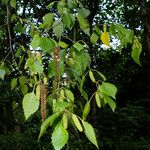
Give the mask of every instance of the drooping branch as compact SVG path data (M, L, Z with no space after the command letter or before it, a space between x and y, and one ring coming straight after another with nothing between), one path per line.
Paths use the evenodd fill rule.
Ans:
M54 74L53 89L53 97L56 98L57 98L57 93L56 95L57 91L58 87L59 89L59 47L55 47L54 50L53 54L54 52Z

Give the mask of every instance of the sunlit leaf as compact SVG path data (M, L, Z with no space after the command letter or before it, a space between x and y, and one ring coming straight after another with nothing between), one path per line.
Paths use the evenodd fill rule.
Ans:
M90 69L89 74L89 76L92 82L96 82L95 78L94 77L93 73Z
M98 107L101 108L101 103L100 96L98 92L96 92L95 95L95 99Z
M111 84L112 83L103 82L100 86L100 91L105 94L112 97L112 98L116 99L116 97L117 89L115 85Z
M45 37L41 37L43 38L40 38L40 44L39 45L42 51L45 52L51 53L54 47L55 47L55 43L53 41L53 39L52 41L49 37L49 39Z
M99 38L97 34L93 33L92 34L90 38L91 42L94 44L96 44L98 40L98 38Z
M83 130L83 129L80 122L78 118L75 114L72 114L72 119L75 125L80 132L84 131Z
M82 120L82 123L84 127L84 130L85 134L90 141L99 149L96 137L95 132L92 126L90 126L92 125L87 122Z
M52 134L52 145L54 146L55 150L59 150L65 145L68 140L68 133L62 125L61 124L57 126L56 126Z
M63 113L62 121L63 125L64 128L67 129L68 123L68 118L66 113Z
M103 32L101 35L101 39L102 43L108 46L110 46L110 42L109 44L110 40L109 33L107 32Z
M34 50L39 47L40 43L40 39L39 35L36 34L33 39L31 43L31 45Z
M64 30L64 27L62 22L60 21L55 21L53 24L53 29L55 34L57 38L60 38Z
M70 103L63 101L59 101L55 103L54 107L56 112L58 111L61 112L65 110L66 108L70 106Z
M59 115L59 113L56 113L54 114L49 117L42 123L39 136L38 139L40 139L42 135L47 131L45 130L49 127L48 126L52 125L52 124L54 121Z
M16 0L11 0L10 3L11 7L16 8Z
M65 92L66 96L69 100L70 101L71 99L71 102L74 102L74 94L72 93L73 92L67 89L65 89Z
M82 15L83 18L87 18L90 14L90 11L88 9L82 8L78 10L78 12L81 16Z
M74 16L72 14L68 14L63 17L63 22L65 26L71 30L74 24L75 20Z
M35 94L32 92L27 94L26 94L23 99L23 109L26 120L34 113L38 110L39 106L39 102L36 98Z
M84 45L83 45L78 42L77 42L72 46L75 48L79 51L81 51L84 47Z
M54 14L52 13L47 13L44 17L43 23L46 28L49 28L53 23L54 18Z
M84 18L81 14L78 14L77 18L79 22L80 27L82 30L90 27L88 20Z
M60 42L58 43L60 47L61 46L63 48L67 48L68 46L69 45L62 41L58 41Z

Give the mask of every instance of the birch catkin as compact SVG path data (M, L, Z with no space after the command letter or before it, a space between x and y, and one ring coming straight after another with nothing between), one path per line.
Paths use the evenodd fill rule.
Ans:
M41 112L42 120L43 122L46 118L46 86L43 82L41 85Z

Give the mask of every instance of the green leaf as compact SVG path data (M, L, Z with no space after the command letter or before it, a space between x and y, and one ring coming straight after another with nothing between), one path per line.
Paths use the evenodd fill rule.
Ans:
M97 71L97 72L99 75L103 80L104 81L106 81L106 78L101 72Z
M51 79L54 75L55 74L54 69L54 61L52 61L49 63L48 70L48 74Z
M77 42L72 46L75 48L79 51L81 51L84 47L84 45L83 45L78 42Z
M16 8L16 0L11 0L10 3L11 7Z
M99 38L97 34L93 33L92 34L90 38L91 42L94 44L96 44Z
M65 26L71 30L74 24L75 20L74 16L72 14L68 14L63 17L63 22Z
M55 46L55 44L52 40L45 37L43 37L40 39L40 43L39 46L40 46L42 51L45 52L52 53L52 51Z
M72 9L73 7L73 9L77 7L77 5L76 0L67 0L67 2L68 6Z
M96 137L95 132L92 126L90 126L92 125L87 122L82 120L82 123L84 127L84 130L85 134L90 141L99 149Z
M90 69L89 74L89 76L92 82L96 82L95 78L94 77L93 73Z
M85 31L83 32L89 36L90 36L90 28L86 28L82 30Z
M43 73L43 68L39 61L37 59L31 67L30 66L31 70L32 71L40 74Z
M2 0L2 3L6 5L8 4L9 0Z
M35 73L39 73L39 74L43 73L43 69L42 64L39 60L35 59L33 55L29 58L28 57L28 61L27 59L25 66L25 69L29 68L31 72Z
M67 89L65 89L65 92L66 96L69 100L70 101L71 99L71 102L74 102L74 94L72 93L73 92Z
M45 130L49 127L48 126L52 125L52 124L54 121L59 115L59 113L56 113L54 114L49 117L42 123L40 133L38 139L40 139L42 135L47 131Z
M26 82L26 80L24 76L20 76L19 79L20 86L21 84L23 86Z
M50 27L53 23L54 18L54 14L52 13L47 13L44 17L43 23L46 28L50 28Z
M87 101L83 110L82 119L85 120L90 111L90 101Z
M114 98L115 100L116 98L117 89L116 86L110 83L104 82L100 85L100 91L105 94Z
M72 114L72 119L75 125L80 132L84 131L83 130L83 129L80 122L78 118L75 114Z
M53 1L55 2L51 2L47 7L48 9L49 7L49 9L53 7L53 5L58 1Z
M63 101L60 101L56 102L54 106L54 109L57 113L57 111L61 112L65 110L66 108L70 106L70 103Z
M101 35L101 31L96 25L94 29L99 35Z
M16 87L17 83L17 78L13 78L15 79L12 79L11 84L11 90L12 90Z
M35 49L38 48L40 44L40 39L39 35L36 34L33 39L31 43L32 44L30 44L33 49L33 50L37 50Z
M25 116L26 120L34 113L38 110L39 106L39 102L40 101L36 100L36 97L34 93L32 92L27 94L26 94L23 99L23 109Z
M52 145L53 145L55 150L59 150L65 145L68 140L68 133L64 128L62 125L58 125L60 126L56 126L52 134Z
M135 36L133 47L132 45L132 50L131 55L133 59L137 64L141 65L140 62L140 55L142 51L142 45L141 44Z
M4 75L5 77L6 71L4 69L0 68L0 77L3 81L4 79Z
M62 121L63 125L64 128L67 129L68 123L68 118L66 113L63 113Z
M58 41L60 42L58 43L60 47L61 46L63 48L67 48L68 46L69 45L62 41Z
M21 91L23 95L26 95L28 92L28 86L25 84L21 86Z
M35 90L36 92L36 98L39 102L40 101L41 91L41 87L40 83L38 83Z
M138 48L133 45L132 48L132 50L131 55L133 59L137 64L142 65L140 63L140 59L139 58L142 50L139 48Z
M53 24L53 29L55 34L57 38L60 38L64 30L63 23L60 21L55 21Z
M96 92L95 95L96 102L98 107L101 108L101 103L100 96L98 92Z
M112 98L106 95L104 95L104 102L105 100L107 104L108 103L113 112L114 112L116 108L116 104L112 99Z
M82 29L86 29L90 27L88 20L83 17L82 15L78 14L77 18L81 29L84 30Z
M134 31L130 30L126 30L129 32L126 32L126 34L125 38L127 42L132 43L134 35Z
M83 18L87 18L90 14L90 11L88 9L82 8L78 10L78 12Z

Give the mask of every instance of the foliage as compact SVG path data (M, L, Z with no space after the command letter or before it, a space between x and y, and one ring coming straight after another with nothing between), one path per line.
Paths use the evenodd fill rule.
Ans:
M86 120L91 110L93 101L100 108L108 104L114 112L116 108L116 96L117 90L116 86L108 82L105 76L91 65L93 60L93 59L90 55L90 49L91 45L105 46L108 50L113 51L114 49L110 41L114 38L119 41L120 44L116 47L117 51L122 52L122 49L127 48L128 46L132 47L131 56L136 63L140 65L140 61L139 58L141 53L142 47L137 36L135 36L133 30L125 29L123 25L114 23L112 24L103 24L103 29L96 24L92 26L88 20L90 12L81 2L73 0L63 1L65 0L50 2L52 3L45 4L45 11L41 18L37 18L29 11L24 18L20 17L18 10L22 7L21 3L15 0L7 1L3 0L1 5L8 9L6 14L5 10L1 15L6 17L8 34L7 39L9 46L4 46L10 53L0 61L0 78L6 82L6 80L10 75L12 80L8 83L12 90L19 93L19 99L23 99L23 101L19 101L19 105L23 104L23 110L26 122L27 121L35 120L33 114L39 119L40 118L39 107L41 110L42 122L39 138L40 139L49 127L52 129L51 138L52 144L55 149L58 150L64 147L68 140L71 132L69 127L73 126L77 131L84 132L88 139L98 148L98 143L96 138L95 129ZM90 94L87 90L85 85L87 80L89 79L94 89ZM24 35L29 38L25 42L23 38L21 42L17 42L17 38L12 40L13 33L20 38ZM5 31L3 28L0 39L4 42L3 35ZM90 40L82 39L83 36L88 38ZM18 103L14 100L14 106ZM46 113L46 107L48 108ZM28 6L31 11L32 9Z

